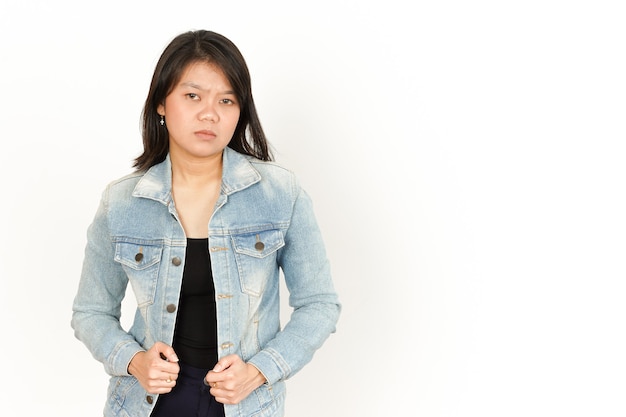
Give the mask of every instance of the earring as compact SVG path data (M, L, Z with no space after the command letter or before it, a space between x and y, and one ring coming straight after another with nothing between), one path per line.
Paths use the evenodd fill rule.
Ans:
M160 117L160 125L162 126L166 125L165 124L164 116L162 114Z

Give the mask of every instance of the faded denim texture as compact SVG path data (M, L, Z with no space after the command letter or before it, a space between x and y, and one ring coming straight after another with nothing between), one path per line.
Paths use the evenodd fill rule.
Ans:
M208 226L210 256L216 292L219 357L234 353L258 367L268 381L239 404L225 406L226 417L268 416L279 417L284 415L285 380L293 375L312 359L314 353L334 331L341 309L333 284L322 238L313 213L312 203L291 172L271 162L262 162L226 148L224 152L222 188L214 213ZM145 172L134 173L108 184L94 219L88 230L84 262L78 291L73 304L72 326L76 335L111 376L104 416L149 416L158 396L147 393L127 371L128 363L137 352L148 349L157 341L172 342L185 259L186 237L177 217L171 191L171 166L169 158ZM127 331L120 327L121 303L130 282L138 306L132 325ZM279 282L281 268L289 293L289 303L294 309L289 321L281 328L279 313Z

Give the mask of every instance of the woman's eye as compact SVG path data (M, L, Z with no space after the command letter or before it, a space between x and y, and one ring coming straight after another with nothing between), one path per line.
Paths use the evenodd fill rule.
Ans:
M187 96L192 99L194 99L194 100L199 98L197 94L193 93L188 93Z
M231 99L226 98L221 100L221 102L224 104L234 104L234 101Z

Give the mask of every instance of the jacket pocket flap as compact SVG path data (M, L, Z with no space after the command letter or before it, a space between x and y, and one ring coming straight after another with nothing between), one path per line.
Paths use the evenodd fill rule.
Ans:
M271 229L248 234L233 235L232 238L234 250L238 253L243 254L257 258L263 258L276 251L285 245L283 235L279 230Z
M136 270L143 270L160 262L162 250L161 246L150 245L128 242L117 242L115 249L115 261L127 266Z

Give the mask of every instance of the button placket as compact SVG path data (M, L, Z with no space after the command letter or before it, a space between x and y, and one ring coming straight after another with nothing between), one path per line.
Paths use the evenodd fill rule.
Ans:
M182 260L180 257L176 256L174 257L173 257L171 261L173 265L177 267L181 265L182 264ZM166 307L166 311L169 313L174 313L177 309L176 305L172 303L173 304L168 304Z

